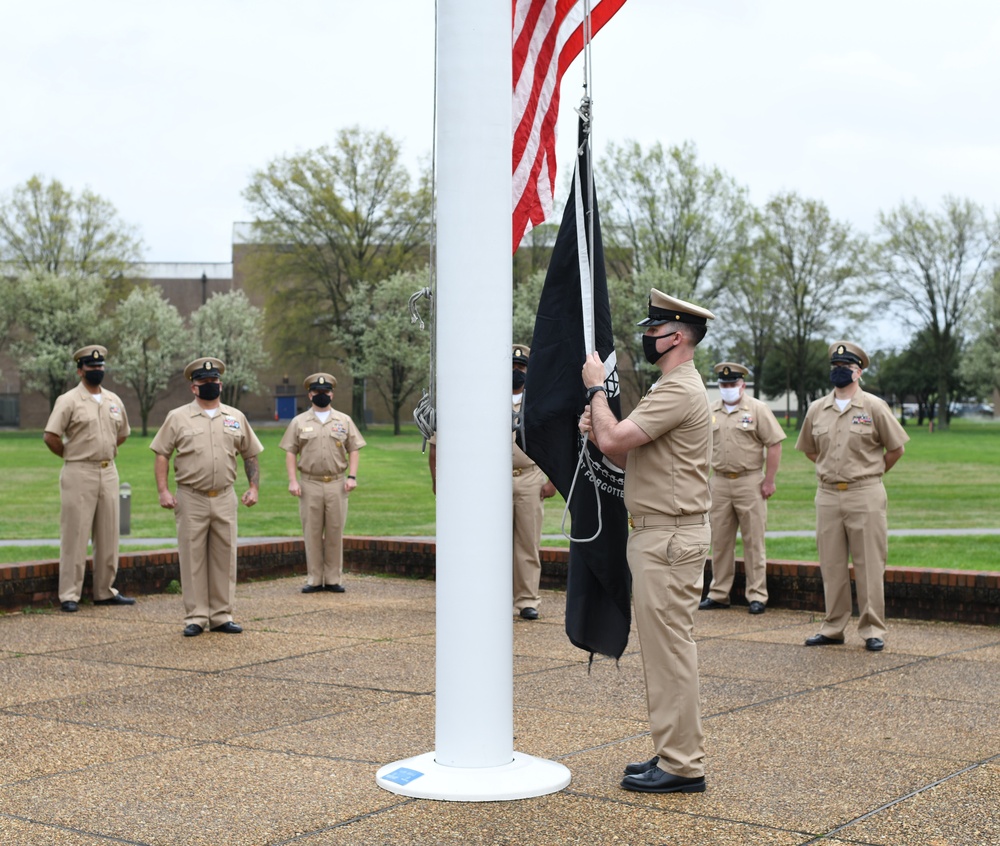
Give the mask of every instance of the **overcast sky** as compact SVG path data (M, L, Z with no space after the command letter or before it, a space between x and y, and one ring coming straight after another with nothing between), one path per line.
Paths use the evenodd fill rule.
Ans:
M37 173L79 190L86 185L115 204L122 218L140 228L149 261L229 262L233 224L249 218L241 194L254 171L275 157L331 143L340 129L354 125L388 132L400 141L412 170L432 145L434 0L184 0L156 3L128 0L0 0L0 195ZM700 162L718 166L750 189L751 200L760 205L776 192L787 189L826 202L833 215L863 232L873 230L877 213L913 198L934 209L946 193L971 198L991 211L1000 206L1000 7L996 0L842 0L838 3L785 0L630 0L593 42L595 141L599 156L609 140L696 144ZM574 64L563 80L559 154L560 182L571 149L582 71Z

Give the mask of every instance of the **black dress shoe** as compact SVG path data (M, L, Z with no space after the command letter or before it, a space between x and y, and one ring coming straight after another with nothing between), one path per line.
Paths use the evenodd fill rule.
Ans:
M830 638L822 634L817 634L806 639L805 644L807 646L844 645L844 638L838 639Z
M242 633L243 630L241 626L232 621L228 621L220 625L211 628L211 632L216 632L234 634Z
M323 586L319 585L309 585L307 584L301 588L301 592L306 594L316 592L320 592L324 590Z
M186 626L183 631L183 636L188 637L193 637L199 635L203 632L203 627L193 623Z
M884 641L879 638L874 637L870 638L866 638L865 645L866 650L874 652L882 651L884 647Z
M78 603L74 601L63 601L61 604L61 611L66 612L77 612L79 609Z
M700 602L699 606L699 610L707 610L726 609L730 607L730 605L721 603L716 601L709 596Z
M705 777L686 778L668 773L655 766L654 768L643 773L626 776L621 783L621 787L627 790L649 793L689 793L704 792L706 788Z
M752 601L749 605L749 613L753 615L757 615L765 613L766 607L763 602L756 601Z
M521 609L519 613L521 618L528 620L534 620L538 619L539 615L537 609L529 607L524 607L526 608Z
M324 588L325 591L337 593L344 593L346 589L340 583L332 585L326 585Z
M658 756L655 756L648 761L642 762L632 763L625 766L624 771L626 775L634 775L643 773L655 768L656 768L659 760Z
M93 601L93 605L132 605L136 604L136 600L133 598L127 597L121 594L117 594L109 598Z

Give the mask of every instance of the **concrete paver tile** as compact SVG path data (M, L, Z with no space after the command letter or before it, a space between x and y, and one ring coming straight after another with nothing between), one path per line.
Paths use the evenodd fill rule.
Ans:
M514 702L541 708L553 708L580 713L635 719L647 719L645 689L640 659L637 654L626 654L617 666L612 662L595 663L588 673L587 663L558 666L548 671L519 676L514 679Z
M435 736L434 697L427 695L418 696L406 695L390 700L374 702L345 711L254 733L246 733L228 740L231 745L308 755L371 762L371 777L384 764L422 754L433 749Z
M569 846L573 844L614 844L673 846L710 843L720 846L792 846L803 842L802 835L692 815L687 812L690 797L674 797L674 804L685 809L683 813L634 803L602 801L596 808L591 797L574 795L572 785L567 792L509 803L463 803L412 801L345 826L311 834L296 842L296 846L385 846L389 844L412 844L416 846L512 846L516 844L544 844L548 846Z
M983 846L1000 843L1000 814L997 807L1000 794L1000 766L992 764L967 771L846 828L841 834L846 839L885 846L910 846L915 843L930 846Z
M255 750L213 745L161 753L114 766L97 767L0 789L0 803L9 813L26 818L158 846L198 846L223 843L233 846L256 846L289 840L298 834L341 822L397 804L398 797L377 787L371 766Z
M175 670L140 668L118 664L76 660L66 657L66 652L53 655L26 655L5 660L0 666L0 676L4 680L0 687L0 708L13 707L29 703L115 689L125 686L141 686L163 679L173 678L183 675Z
M69 828L25 821L0 813L0 825L4 838L3 843L18 844L46 844L46 846L108 846L108 840L103 837L79 832Z
M888 694L903 689L912 695L924 698L940 698L948 700L986 703L996 707L1000 700L1000 676L992 663L983 663L981 672L975 672L975 664L967 657L963 661L949 657L928 660L903 666L891 672L846 682L845 686L854 689Z
M164 635L158 628L151 636L126 640L85 649L69 650L60 653L61 657L118 664L206 672L242 667L289 657L335 650L349 645L349 641L318 636L306 637L268 633L250 628L239 635L205 632L196 638L185 638L177 628Z
M369 641L342 648L250 666L234 672L248 678L318 681L323 683L375 690L422 693L433 693L435 682L435 654L433 641L413 642L381 642Z
M187 742L178 739L52 720L0 714L0 749L4 750L0 758L0 785L88 767L96 763L122 761L164 749L174 748Z
M996 719L995 707L980 703L965 703L900 695L871 695L843 687L810 691L802 695L737 712L710 717L705 723L706 733L714 747L740 749L757 746L761 757L771 757L776 742L792 749L812 743L845 752L858 750L872 755L889 754L949 760L952 768L1000 754L1000 723Z
M19 709L21 713L108 727L119 726L133 730L195 740L215 740L310 719L389 699L387 694L332 685L259 679L231 674L199 675L162 681L147 685L39 703Z
M862 647L844 646L805 647L789 649L787 645L756 642L744 639L716 639L698 643L699 667L702 677L733 677L760 681L793 680L803 689L818 685L831 684L867 676L887 668L913 662L912 656L900 656L889 653L868 653Z

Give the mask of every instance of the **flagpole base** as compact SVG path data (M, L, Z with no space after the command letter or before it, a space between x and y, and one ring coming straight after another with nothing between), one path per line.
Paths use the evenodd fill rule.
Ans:
M536 797L557 792L568 786L571 780L570 770L561 764L514 751L512 761L506 765L478 768L442 766L434 760L435 753L431 752L389 764L379 769L376 775L377 786L397 794L417 798L464 802L506 801Z

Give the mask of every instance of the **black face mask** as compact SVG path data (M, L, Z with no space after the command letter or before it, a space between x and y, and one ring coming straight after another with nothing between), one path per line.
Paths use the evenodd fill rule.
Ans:
M318 407L325 408L330 405L332 401L332 397L330 394L323 392L317 392L312 398L312 403Z
M840 366L835 366L830 373L830 380L833 385L838 388L845 388L853 382L853 372L850 367Z
M526 374L520 370L514 369L512 372L512 390L516 392L520 391L524 386L526 378Z
M201 385L197 386L198 397L203 400L210 401L217 399L221 396L221 383L217 382L209 382Z
M661 336L655 336L642 335L643 350L646 360L651 364L655 364L665 355L669 352L669 346L665 352L657 352L656 345L659 340L663 338L670 338L674 332L669 335Z
M91 385L96 386L100 385L103 380L106 372L102 370L85 370L83 374L85 381Z

